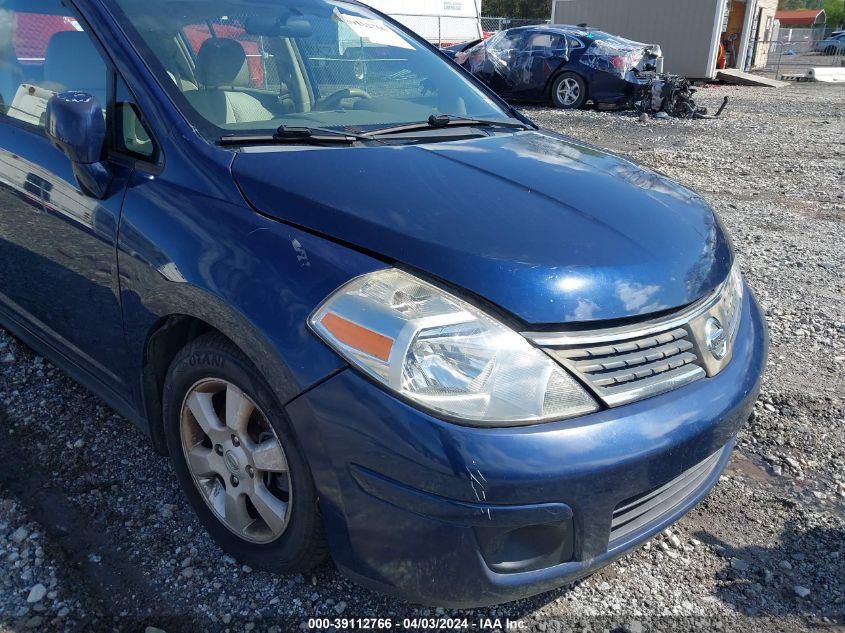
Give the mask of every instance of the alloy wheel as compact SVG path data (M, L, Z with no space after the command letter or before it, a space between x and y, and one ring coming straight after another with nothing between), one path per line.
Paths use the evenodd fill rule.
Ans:
M557 89L557 94L559 102L566 106L570 106L574 104L579 100L581 93L581 89L579 83L574 78L568 77L563 80L559 85Z
M292 488L288 463L282 444L266 416L248 395L234 384L224 380L208 379L199 382L189 389L181 408L180 434L185 461L195 484L204 500L222 524L239 537L252 543L265 544L276 540L284 533L290 518Z

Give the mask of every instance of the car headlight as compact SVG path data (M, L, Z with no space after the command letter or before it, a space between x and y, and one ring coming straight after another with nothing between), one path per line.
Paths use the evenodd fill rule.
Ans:
M397 394L434 413L468 423L489 426L506 426L573 417L597 410L597 403L568 373L519 334L477 308L439 288L403 271L389 268L356 278L339 289L324 302L309 319L309 325L324 341L356 367Z
M744 286L739 265L735 261L728 279L724 287L721 303L721 308L724 320L728 343L732 349L739 327L744 291Z

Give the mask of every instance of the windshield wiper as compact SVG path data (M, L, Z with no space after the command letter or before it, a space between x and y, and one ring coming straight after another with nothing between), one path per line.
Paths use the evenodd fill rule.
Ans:
M351 145L359 141L371 141L371 137L327 128L311 127L293 127L282 125L272 134L228 134L221 137L219 141L221 145L275 144Z
M408 132L443 129L450 127L498 127L525 130L534 129L526 123L520 121L488 120L444 114L431 115L427 121L423 122L379 129L367 132L365 136L370 138Z

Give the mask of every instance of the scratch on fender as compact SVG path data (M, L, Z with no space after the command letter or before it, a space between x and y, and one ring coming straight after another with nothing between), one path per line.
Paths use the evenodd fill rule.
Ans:
M301 267L306 268L311 266L311 264L307 253L305 249L302 245L297 239L292 239L292 247L296 253L297 259Z

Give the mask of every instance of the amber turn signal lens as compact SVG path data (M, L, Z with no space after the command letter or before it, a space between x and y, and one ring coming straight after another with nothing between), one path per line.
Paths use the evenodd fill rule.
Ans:
M393 340L332 313L327 313L321 321L322 325L340 342L357 350L384 361L388 361L393 345Z

